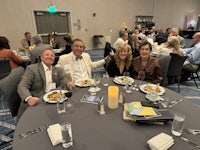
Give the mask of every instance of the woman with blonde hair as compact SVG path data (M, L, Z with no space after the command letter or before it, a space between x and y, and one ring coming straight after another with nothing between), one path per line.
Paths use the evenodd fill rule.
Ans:
M127 73L130 74L132 62L132 52L131 47L127 44L121 44L117 47L116 52L114 55L114 58L110 60L110 61L107 67L107 72L110 77L120 76L124 75L125 72L127 76Z
M160 52L158 56L159 57L161 57L163 55L170 55L170 53L175 53L181 55L183 55L183 51L180 47L180 43L178 39L178 37L174 36L170 36L168 39L167 43L163 45L164 46L160 48Z
M131 46L132 52L133 57L135 57L139 56L139 43L140 43L142 42L138 39L138 35L134 34L133 34L129 37L128 44Z

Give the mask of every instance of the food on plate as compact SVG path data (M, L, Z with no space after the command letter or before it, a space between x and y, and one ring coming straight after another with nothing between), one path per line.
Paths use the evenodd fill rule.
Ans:
M146 87L145 85L144 91L145 90L149 92L151 92L153 89L153 85L148 85L148 83ZM156 86L156 92L161 92L161 90L159 86Z
M121 84L126 84L126 83L128 79L127 77L123 77L119 78L121 80Z
M55 92L51 92L53 93L48 94L47 99L48 97L49 101L55 101L60 97L65 98L65 94L63 93Z
M91 80L86 79L84 80L79 81L79 84L82 86L87 85L91 85Z

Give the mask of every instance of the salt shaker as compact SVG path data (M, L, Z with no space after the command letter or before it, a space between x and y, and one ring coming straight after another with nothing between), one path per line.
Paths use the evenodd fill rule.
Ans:
M105 114L104 105L103 101L101 101L100 104L100 114L103 115Z
M123 103L123 96L122 92L120 92L119 99L119 103L123 104L121 103Z
M126 97L124 96L126 96L124 92L123 96L123 100L122 102L123 106L126 101Z

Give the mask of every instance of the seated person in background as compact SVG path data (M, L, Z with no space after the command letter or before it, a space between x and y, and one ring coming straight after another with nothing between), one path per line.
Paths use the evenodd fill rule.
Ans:
M183 66L182 70L184 74L183 75L183 80L186 80L189 76L190 78L190 72L197 69L199 67L200 63L200 32L198 32L194 34L193 39L193 43L194 47L188 48L183 49L185 55L189 57L187 59Z
M137 35L135 34L133 34L129 37L128 44L131 46L132 52L133 57L135 57L139 56L139 43L141 43L141 41L139 40Z
M132 68L131 69L132 59L132 52L131 47L127 44L120 44L116 50L116 52L113 59L111 59L107 67L107 72L110 77L121 76L123 76L125 72L131 74L130 72Z
M63 68L67 74L70 74L72 78L72 81L75 81L79 79L88 78L92 78L91 73L91 69L102 66L104 65L106 60L110 58L109 56L108 56L103 59L96 62L92 62L90 57L88 53L85 53L83 52L85 47L83 41L80 39L74 39L72 45L72 52L68 54L62 55L60 57L58 62L56 66L59 67Z
M50 45L48 44L44 44L42 43L42 39L40 35L36 35L32 37L32 40L35 45L35 46L30 52L31 60L31 64L35 63L40 62L40 55L42 54L43 50L48 49L52 49Z
M63 37L63 38L65 42L66 46L65 44L65 49L63 50L61 55L70 53L72 50L71 51L72 39L72 35L68 34Z
M160 52L158 56L157 56L158 58L162 56L163 55L170 55L170 53L175 53L181 55L183 55L183 51L180 47L180 43L179 42L178 37L174 36L170 36L168 39L167 43L163 44L161 48L160 47Z
M22 63L22 59L21 57L16 55L10 48L8 39L5 37L0 37L0 58L2 59L6 59L10 61L11 68L15 68L21 65Z
M167 29L166 27L165 33L167 34L167 38L171 36L172 36L172 29L168 27Z
M159 43L157 44L159 45L163 43L167 42L168 36L168 34L163 32L163 29L162 28L158 28L158 33L155 38L155 42Z
M25 54L27 50L31 50L28 48L31 46L33 46L32 37L30 32L25 32L24 36L25 34L25 38L21 40L19 48L20 52L23 52Z
M152 26L149 32L149 33L151 37L155 37L157 35L157 31L155 26Z
M59 43L57 43L55 37L55 33L54 35L50 33L48 36L48 40L47 44L51 44L49 45L54 49L59 49L60 45L59 47Z
M138 35L138 38L141 40L147 40L147 36L145 34L145 29L143 27Z
M133 65L132 72L132 77L135 79L140 79L140 77L138 75L141 71L145 73L144 81L150 82L156 84L160 83L162 79L161 70L158 60L159 59L150 56L150 52L152 51L152 45L147 41L142 41L142 43L140 45L140 56L133 58L132 67Z
M128 42L128 32L126 31L122 31L121 33L120 31L120 36L115 42L113 46L114 49L116 49L118 45L123 44Z
M58 68L51 65L53 64L55 59L55 55L53 51L48 49L47 49L42 52L41 59L41 63L37 64L33 64L28 66L27 67L21 81L18 85L18 93L20 97L22 100L18 115L19 116L23 113L28 106L32 106L37 104L40 100L40 97L44 95L45 93L51 91L49 90L55 89L59 86L64 85L69 88L73 88L74 84L71 80L70 76L67 76L62 68Z
M177 28L172 28L172 36L177 36L179 40L181 48L184 48L185 46L185 39L179 35L179 29Z

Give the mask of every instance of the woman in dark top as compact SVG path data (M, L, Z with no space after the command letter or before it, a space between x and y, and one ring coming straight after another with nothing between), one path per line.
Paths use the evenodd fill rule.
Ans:
M68 34L63 37L63 38L65 42L66 43L65 48L62 52L62 54L67 54L71 52L72 50L71 51L72 39L72 35Z
M107 67L107 72L110 77L121 76L125 74L125 72L127 76L127 73L131 74L130 71L131 71L132 57L132 52L131 47L127 44L121 44L121 46L120 44L116 50L116 53L114 54L114 58L110 61Z
M139 73L144 72L145 75L143 80L149 82L156 84L160 83L162 79L161 70L158 60L159 59L150 56L150 52L151 52L152 48L151 44L148 41L144 40L146 41L142 41L142 43L140 45L140 56L137 57L133 59L133 65L132 63L133 69L132 77L135 79L140 79L140 77L138 75Z

